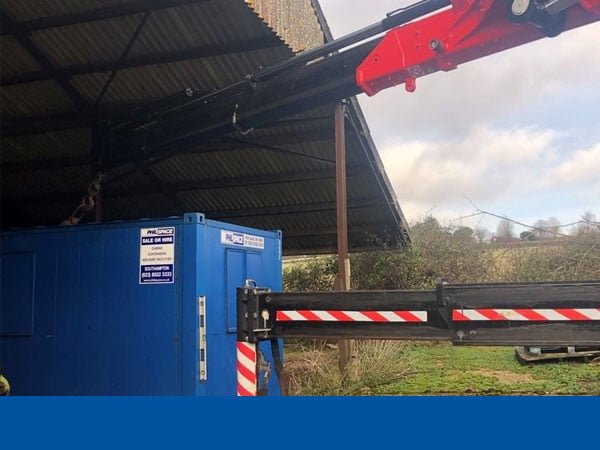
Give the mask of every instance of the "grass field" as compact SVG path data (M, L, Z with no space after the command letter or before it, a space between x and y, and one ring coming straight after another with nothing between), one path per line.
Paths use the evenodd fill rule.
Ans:
M337 350L330 345L318 344L307 346L294 345L289 347L286 354L286 369L288 373L291 395L600 395L600 364L572 362L550 363L522 366L515 360L513 348L501 347L454 347L447 343L362 342L357 344L357 356L350 365L347 376L342 379L337 368Z

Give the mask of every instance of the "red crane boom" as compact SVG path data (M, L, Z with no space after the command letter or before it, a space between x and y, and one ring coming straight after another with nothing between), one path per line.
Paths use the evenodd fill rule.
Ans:
M546 37L553 37L565 31L600 20L600 0L550 0L546 1L524 0L453 0L451 8L391 30L364 61L359 66L356 71L357 83L367 95L372 96L384 89L404 83L408 92L415 91L416 78L442 70L447 71L455 69L458 65Z

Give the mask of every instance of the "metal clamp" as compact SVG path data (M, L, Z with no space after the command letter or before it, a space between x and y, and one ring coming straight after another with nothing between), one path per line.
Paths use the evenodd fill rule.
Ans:
M269 297L271 290L267 288L259 288L253 280L246 280L245 287L237 289L237 340L243 342L256 343L260 341L269 339L274 324L275 314L268 305Z

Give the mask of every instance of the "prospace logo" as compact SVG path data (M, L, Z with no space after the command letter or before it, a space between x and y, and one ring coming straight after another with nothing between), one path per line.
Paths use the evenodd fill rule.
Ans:
M174 227L170 227L166 228L153 228L144 230L144 231L143 235L148 236L166 236L173 235L175 230Z
M232 245L236 245L243 246L244 244L244 234L240 233L231 232L225 231L222 236L222 241L226 241L222 243L228 243Z
M230 245L237 246L246 247L257 250L264 250L265 243L265 239L263 237L242 233L224 230L221 230L221 243L225 245Z

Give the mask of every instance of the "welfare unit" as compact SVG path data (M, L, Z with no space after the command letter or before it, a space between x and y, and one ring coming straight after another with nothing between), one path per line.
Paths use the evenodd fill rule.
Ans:
M0 343L0 366L10 381L14 395L236 395L236 289L251 279L262 285L281 288L281 233L263 231L207 220L202 213L190 213L178 218L60 227L46 227L9 231L2 234L1 258ZM280 392L273 370L268 386L270 395ZM261 352L268 358L272 351L266 342Z

